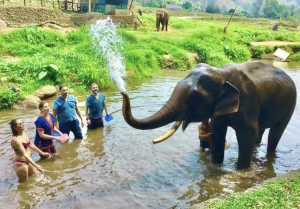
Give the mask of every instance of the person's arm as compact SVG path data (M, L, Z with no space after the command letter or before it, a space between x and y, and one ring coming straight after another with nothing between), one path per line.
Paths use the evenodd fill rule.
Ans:
M75 105L75 109L77 114L79 117L80 118L82 127L84 127L83 119L79 109L77 103Z
M50 153L44 152L39 149L39 148L34 145L34 143L30 143L29 147L31 147L29 148L41 155L47 158L51 157Z
M53 115L55 119L55 126L57 126L57 118L58 110L57 109L53 109Z
M106 103L104 101L104 108L107 116L108 114L109 116L109 113L107 109Z
M88 126L92 123L91 122L89 118L89 113L88 115L89 111L89 107L87 105L85 109L86 119Z
M63 135L63 134L55 125L54 127L54 131L58 133L60 134L58 135Z
M36 164L28 154L28 153L22 144L21 141L20 141L16 139L15 138L12 142L14 149L17 149L19 153L27 159L29 163L31 163L34 167L38 168L36 169L43 173L44 171L44 170L41 166ZM35 145L32 143L31 142L29 146L31 149L32 144Z
M209 140L211 138L212 134L213 133L207 133L209 134L205 134L203 135L199 134L199 138L201 138L201 140Z
M41 138L46 140L50 140L54 139L58 141L60 140L59 137L52 136L47 134L45 134L43 129L37 129L38 133ZM55 126L54 130L57 129ZM62 132L57 132L60 133Z

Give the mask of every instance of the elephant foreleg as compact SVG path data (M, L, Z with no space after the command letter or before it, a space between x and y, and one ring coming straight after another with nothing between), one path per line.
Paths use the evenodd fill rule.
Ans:
M237 169L243 169L249 167L250 167L251 156L252 156L254 145L259 139L259 135L258 122L253 120L250 124L246 124L236 129L236 132L239 150L237 166Z
M226 140L227 127L226 123L224 120L224 119L219 118L217 119L212 119L211 122L211 127L212 137L210 143L211 152L212 162L214 163L218 163L218 164L223 162L224 158L225 138Z

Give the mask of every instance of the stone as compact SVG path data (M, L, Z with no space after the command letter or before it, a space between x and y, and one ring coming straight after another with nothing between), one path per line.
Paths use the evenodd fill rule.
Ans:
M33 95L29 95L25 97L24 101L23 101L18 105L19 107L28 108L37 108L40 102L41 101L39 97Z
M56 93L57 92L55 87L50 85L46 86L45 86L40 89L36 90L35 92L35 96L39 97L41 99L46 99L55 95Z
M5 83L5 81L6 83L8 79L6 77L2 77L1 80L1 82Z
M7 25L5 21L4 23L4 21L0 19L0 29L7 28Z
M45 26L52 29L58 30L62 30L62 27L59 26L55 24L49 23L44 25Z

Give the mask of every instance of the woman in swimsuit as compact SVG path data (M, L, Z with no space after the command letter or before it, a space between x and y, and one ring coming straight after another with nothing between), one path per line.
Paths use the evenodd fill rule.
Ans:
M29 175L30 176L36 173L36 169L40 171L41 172L45 171L44 170L41 166L36 164L32 159L31 156L31 152L28 148L28 147L39 154L45 157L51 157L51 155L40 150L32 143L30 141L27 135L24 130L24 126L23 122L19 119L13 119L10 123L12 132L13 134L13 138L11 142L11 145L16 155L15 159L13 161L13 168L17 175L20 183L27 180Z
M42 100L39 104L39 108L41 112L41 114L37 119L35 122L36 128L36 134L34 144L41 150L45 152L47 152L51 154L57 153L54 142L54 140L60 142L60 140L59 136L53 136L58 134L60 135L64 134L58 130L55 126L55 117L50 113L50 109L48 103Z

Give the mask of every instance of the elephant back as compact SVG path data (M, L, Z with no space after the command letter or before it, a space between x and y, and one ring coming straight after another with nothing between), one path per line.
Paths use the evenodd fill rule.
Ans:
M156 14L160 14L161 13L163 17L165 16L169 17L170 16L167 10L163 9L158 9L156 13Z

